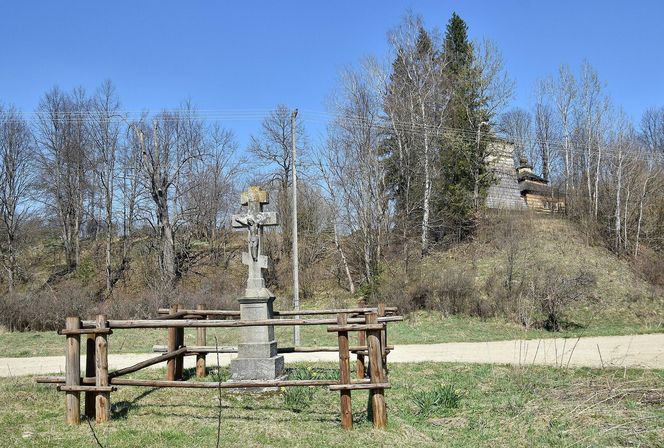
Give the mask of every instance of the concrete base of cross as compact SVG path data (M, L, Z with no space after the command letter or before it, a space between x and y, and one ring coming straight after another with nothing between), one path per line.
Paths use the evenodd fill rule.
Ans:
M277 344L275 339L273 326L257 326L253 327L242 327L237 359L231 360L231 381L258 380L273 380L282 378L284 374L284 359L282 355L277 355ZM267 288L246 288L245 297L238 299L240 306L241 320L264 320L273 318L273 302L275 298Z

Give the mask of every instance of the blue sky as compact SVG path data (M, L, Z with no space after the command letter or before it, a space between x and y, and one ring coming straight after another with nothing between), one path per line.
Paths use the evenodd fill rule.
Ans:
M529 106L536 81L555 72L559 64L566 63L577 69L585 58L595 66L613 98L635 120L646 107L664 106L664 25L664 2L572 1L381 1L237 1L233 2L191 1L13 1L0 3L0 101L32 111L45 91L54 85L67 89L80 85L91 91L104 79L111 79L116 85L125 110L157 109L177 106L181 100L189 98L201 109L266 110L280 103L300 108L314 141L323 129L321 121L307 116L306 111L323 111L340 69L370 54L384 55L387 49L386 34L410 10L423 16L427 26L443 28L454 10L469 24L471 38L491 38L502 51L508 72L518 86L512 105ZM224 124L234 130L242 147L252 133L259 129L260 118L255 114L248 118L228 121Z

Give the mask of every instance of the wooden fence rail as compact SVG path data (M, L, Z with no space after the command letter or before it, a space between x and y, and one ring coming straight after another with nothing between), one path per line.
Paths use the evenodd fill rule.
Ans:
M98 315L95 320L82 320L78 317L67 317L64 328L57 333L66 336L66 353L65 376L46 376L35 379L39 383L56 384L59 390L65 393L66 423L80 424L80 392L85 393L85 415L102 424L110 419L110 395L120 386L235 389L275 387L325 387L340 394L340 411L342 428L353 429L351 392L355 390L369 390L367 412L376 428L384 428L387 421L384 390L390 387L387 376L387 356L393 348L387 344L387 323L404 320L395 314L397 310L380 304L377 308L363 307L340 309L298 311L302 315L336 314L336 318L297 319L283 318L260 320L225 320L217 317L233 318L238 316L238 312L226 310L207 310L203 304L192 310L176 305L159 310L160 317L155 319L125 320L108 320L105 315ZM205 357L207 353L237 353L237 347L213 347L207 345L206 328L237 328L270 325L294 326L299 325L326 326L328 332L337 333L338 347L283 347L278 349L278 353L339 352L339 380L290 380L213 382L183 381L184 356L196 355L196 377L206 376ZM108 338L114 329L140 329L144 328L165 328L168 334L166 346L154 346L153 350L163 354L127 367L108 372ZM163 362L167 363L165 380L132 379L121 377ZM196 328L196 345L185 346L184 328ZM82 376L80 361L81 336L85 336L86 366ZM357 355L355 378L351 377L350 354ZM358 345L350 346L349 333L358 333ZM292 316L293 312L274 313L283 316ZM368 370L365 364L365 356L369 362Z
M378 308L364 307L360 307L356 308L336 309L305 310L295 311L274 311L272 315L279 316L314 315L334 315L342 313L345 314L364 314L372 312L378 312ZM224 316L233 317L240 316L240 311L230 310L202 310L198 309L184 309L181 311L182 315L195 315L218 316ZM398 311L397 307L385 307L386 314L394 314ZM157 313L168 315L170 312L170 308L160 308Z

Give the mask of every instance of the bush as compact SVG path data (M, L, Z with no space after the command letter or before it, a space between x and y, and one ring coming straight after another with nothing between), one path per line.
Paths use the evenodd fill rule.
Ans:
M398 307L401 313L407 313L418 310L424 310L439 311L446 315L468 314L484 317L487 311L480 300L475 285L475 276L473 271L463 266L457 266L446 268L437 267L425 273L414 272L411 278L403 274L399 275L394 273L381 279L379 287L379 298L388 305Z
M294 412L301 412L309 407L313 399L315 392L314 387L289 387L284 389L283 394L284 403L287 408ZM299 367L288 370L288 380L295 380L328 379L334 380L338 379L338 370L317 369L308 367Z
M421 417L438 416L447 416L451 414L454 409L458 408L461 400L461 395L455 390L453 385L437 385L433 390L418 391L413 393L412 399L417 409L416 413Z
M543 316L540 326L549 331L560 331L562 327L562 317L567 307L572 303L584 297L596 283L595 275L588 271L581 270L573 275L567 275L552 266L547 268L539 270L533 280L533 299L538 306Z
M425 283L431 285L427 301L427 309L440 311L446 315L457 315L461 314L474 315L478 312L478 296L475 285L475 274L464 266L458 266L440 270L438 270L425 276Z
M95 302L92 293L80 288L72 288L65 293L59 293L51 290L34 292L22 294L7 295L0 299L0 323L11 331L45 331L63 328L66 316L86 316L89 310L95 308Z
M239 305L232 291L223 295L218 293L219 287L214 280L205 281L195 289L174 288L169 285L142 289L137 293L125 291L120 288L116 289L112 298L99 302L99 285L90 284L86 287L81 287L79 277L75 277L61 281L56 290L51 288L9 296L0 297L0 323L10 331L49 331L63 328L65 318L69 316L79 316L83 319L93 318L97 314L104 314L113 319L143 319L157 317L157 309L177 303L186 308L194 308L198 304L204 304L210 309L239 309Z

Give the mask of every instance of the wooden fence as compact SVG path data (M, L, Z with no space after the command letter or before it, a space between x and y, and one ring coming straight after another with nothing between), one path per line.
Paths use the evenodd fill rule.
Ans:
M144 320L108 320L105 315L98 315L95 320L82 320L78 317L67 317L64 329L57 332L66 337L66 353L65 376L46 376L35 379L39 383L58 384L58 390L65 392L66 421L70 424L80 424L81 411L80 394L84 393L85 415L101 424L110 418L110 395L120 386L205 388L224 389L283 387L304 387L323 386L340 393L340 408L342 428L352 429L351 394L352 390L369 390L370 398L367 405L367 412L376 428L384 428L387 420L384 390L390 387L388 380L387 357L392 347L387 345L387 323L404 320L396 315L397 309L380 304L377 308L365 307L342 309L288 311L274 312L276 318L265 320L239 320L239 311L223 310L207 310L202 304L191 310L174 305L166 309L159 309L159 318ZM253 326L293 326L297 325L327 326L327 332L337 333L337 347L286 347L277 349L279 353L339 352L339 380L274 380L210 382L206 381L183 381L184 356L196 356L196 377L206 376L205 357L207 353L237 353L237 347L207 346L206 328L239 328ZM167 346L155 346L153 350L164 354L109 373L108 362L108 338L114 329L140 329L145 328L163 328L168 330ZM162 362L167 362L166 380L147 380L123 378L121 377ZM185 345L184 328L196 328L196 346ZM81 370L81 336L85 336L86 365L83 376ZM355 379L351 374L350 353L356 354ZM307 316L337 315L335 318L289 318L294 315ZM350 346L349 333L357 333L357 345Z

